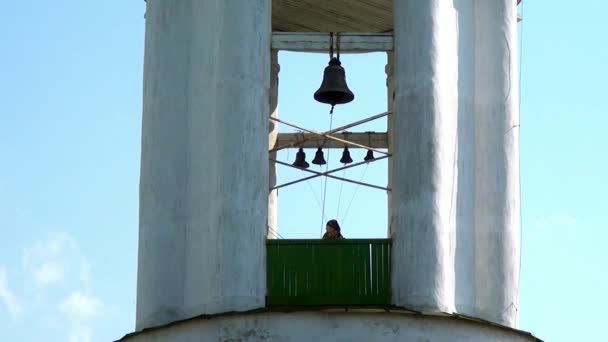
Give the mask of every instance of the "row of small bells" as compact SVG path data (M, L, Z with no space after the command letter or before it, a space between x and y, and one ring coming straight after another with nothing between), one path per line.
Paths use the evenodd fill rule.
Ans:
M343 104L348 103L354 100L354 95L347 85L345 78L345 71L341 64L339 57L331 57L328 65L325 69L322 83L320 87L314 94L314 99L322 103L330 104L332 107L330 114L333 113L333 107L338 104ZM302 147L296 154L296 159L292 165L299 168L307 168L310 166L306 160L306 155ZM311 162L316 165L326 165L326 161L321 147L316 150L315 158ZM340 162L344 164L348 164L353 162L348 147L344 147L343 153ZM373 150L368 150L366 155L363 161L370 161L374 159Z
M309 164L306 160L306 155L303 148L299 148L298 152L296 154L296 158L292 165L299 168L309 168ZM327 164L323 154L322 148L319 147L316 152L312 163L316 165L323 165ZM340 162L344 164L348 164L353 162L348 147L344 147L344 148ZM363 160L368 162L375 159L374 155L372 150L368 150L366 155Z

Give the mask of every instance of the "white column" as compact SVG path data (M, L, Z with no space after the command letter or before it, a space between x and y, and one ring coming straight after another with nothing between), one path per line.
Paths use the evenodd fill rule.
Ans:
M265 246L268 200L268 132L271 18L271 1L177 0L147 0L146 41L144 75L138 280L136 330L202 314L247 310L264 306L265 286Z
M278 119L278 75L280 70L280 66L278 62L278 50L272 50L271 55L271 63L270 68L271 72L270 77L270 95L269 99L270 107L270 116ZM268 226L270 227L266 236L270 239L276 239L278 232L278 190L269 191L268 202ZM269 132L268 136L269 140L269 149L275 145L278 133L278 123L269 120ZM270 161L269 166L269 189L276 185L277 176L276 171L276 163ZM269 154L269 158L276 160L277 156L277 152L276 151Z
M511 0L475 0L476 50L475 86L476 90L475 104L476 122L476 200L475 204L477 303L479 317L517 328L519 300L520 228L519 155L519 132L517 44L517 23L516 2Z
M393 145L391 214L393 247L392 280L393 304L422 310L450 312L454 311L454 222L455 210L453 206L456 132L457 126L457 54L456 12L452 3L441 0L394 0L395 70L395 113L393 119Z
M395 89L394 74L394 52L387 52L387 64L385 65L387 96L387 111L394 111L394 93ZM394 113L387 116L387 120L388 154L394 154L393 140L394 130L393 119ZM391 213L392 207L392 193L390 190L387 194L387 202L389 223L388 224L388 236L391 236L392 232L392 217ZM388 187L391 188L393 181L393 158L388 158Z
M457 48L458 60L458 124L456 149L457 163L456 191L455 196L456 224L455 261L454 267L455 279L455 305L458 313L473 316L477 315L475 292L476 288L475 261L475 173L475 110L474 106L475 94L475 23L474 0L455 0L454 6L458 12L457 23L458 44Z

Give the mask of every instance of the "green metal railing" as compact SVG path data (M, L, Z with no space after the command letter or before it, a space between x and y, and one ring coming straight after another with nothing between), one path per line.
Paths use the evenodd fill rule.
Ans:
M390 304L390 239L305 240L267 240L267 305L272 306L312 306L335 305L383 305Z

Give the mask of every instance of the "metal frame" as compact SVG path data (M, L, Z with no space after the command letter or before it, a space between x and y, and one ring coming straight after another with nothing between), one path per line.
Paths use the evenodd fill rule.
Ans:
M331 170L324 172L320 172L303 168L299 168L287 163L272 159L270 160L278 164L286 166L314 174L315 175L306 177L293 181L279 185L270 188L270 191L291 185L296 184L300 182L312 179L320 176L324 176L335 179L369 187L374 188L381 190L390 191L390 188L384 187L379 186L368 183L361 182L349 179L331 175L329 174L339 171L354 167L388 158L390 156L383 156L369 161L364 161L341 167Z
M304 141L309 140L314 136L322 137L340 142L344 144L373 151L384 155L372 160L355 163L324 172L319 172L294 166L290 164L271 158L268 159L275 163L314 174L314 175L306 177L293 181L279 185L273 186L268 190L271 191L321 176L327 177L369 187L387 191L391 191L391 188L379 186L373 184L361 182L345 178L330 175L331 173L389 158L391 155L388 153L368 146L332 136L331 134L340 132L348 128L368 122L388 115L393 113L389 111L372 116L362 120L357 121L329 131L321 133L310 130L270 116L269 120L284 124L291 127L310 133L309 137L305 137L300 141L296 141L289 144L277 147L269 150L270 153L286 148L295 147L302 144Z

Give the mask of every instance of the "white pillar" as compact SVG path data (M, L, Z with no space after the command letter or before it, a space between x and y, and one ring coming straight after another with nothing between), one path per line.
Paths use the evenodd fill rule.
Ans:
M271 1L177 0L147 0L144 78L140 206L139 252L136 330L202 314L247 310L264 306L265 286L265 246L268 200L268 132L271 18Z
M394 52L387 52L387 63L385 66L386 79L387 95L387 111L394 111L394 93L395 89L394 74ZM393 142L394 130L393 119L394 113L387 116L387 122L388 154L394 154L394 140ZM389 218L388 229L388 236L390 237L392 233L392 222L391 218L393 217L391 213L392 207L392 191L388 191L387 194L388 220ZM388 158L388 187L391 188L393 176L392 177L393 167L393 158Z
M454 269L455 277L455 306L458 313L471 316L477 316L475 292L476 288L476 282L475 269L476 265L475 254L476 247L475 234L475 112L474 104L475 98L475 23L474 0L455 0L454 6L458 12L457 23L458 44L457 48L458 60L458 112L457 117L458 123L456 147L457 165L457 174L454 186L456 190L455 197L456 224L455 259Z
M441 0L394 0L395 78L395 113L393 119L393 145L391 214L393 247L392 286L393 304L422 310L450 312L454 311L454 224L455 209L453 203L455 167L454 163L457 122L457 54L456 13L452 3Z
M475 0L476 52L475 86L476 140L475 148L476 156L476 200L475 204L477 301L479 317L517 328L519 300L520 230L519 152L518 68L516 2L511 0Z
M270 77L270 95L269 99L270 107L270 116L278 119L278 75L280 70L280 66L278 62L278 50L272 50L271 55L271 63L270 68L271 72ZM268 239L276 239L278 232L278 190L275 189L269 192L268 201L268 225L269 227L267 235ZM276 143L278 132L278 123L269 120L269 148L272 148ZM270 161L269 166L269 189L276 185L277 176L276 171L276 163ZM277 156L277 152L276 151L269 154L269 158L276 160Z

